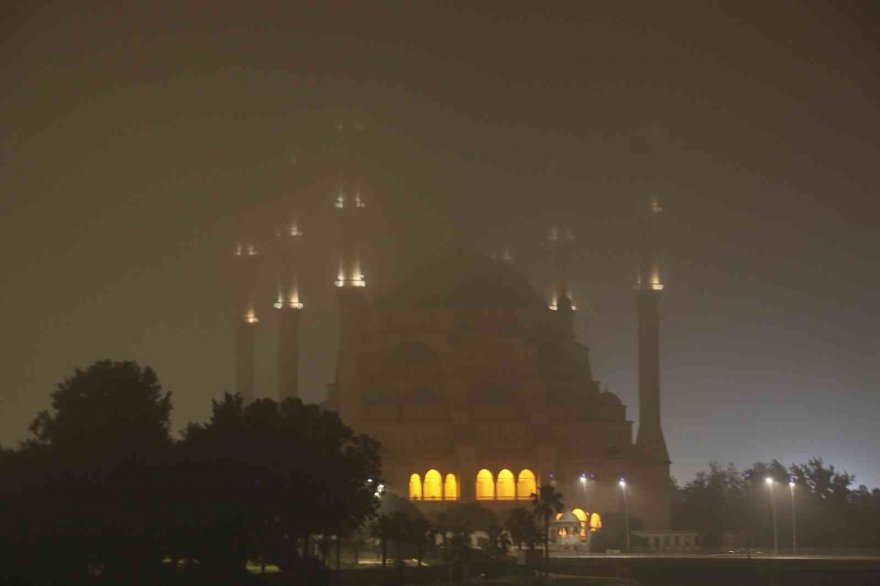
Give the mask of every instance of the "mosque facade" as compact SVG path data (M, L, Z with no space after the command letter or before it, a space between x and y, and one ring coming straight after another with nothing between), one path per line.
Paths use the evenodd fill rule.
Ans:
M592 372L589 348L575 336L569 274L572 267L571 233L564 229L552 229L549 237L556 276L547 300L535 291L526 278L505 261L459 251L424 263L386 292L371 294L362 256L369 233L362 218L367 204L356 161L349 156L334 201L339 216L340 244L335 289L338 296L340 331L335 374L324 406L337 412L345 424L381 442L383 475L387 489L406 496L429 515L452 503L477 502L501 514L514 507L530 507L531 496L541 485L552 484L564 495L567 508L586 526L598 527L605 512L626 512L646 529L668 529L670 521L669 459L660 418L659 307L662 291L656 259L656 218L661 210L656 198L639 207L640 264L634 290L639 355L632 360L638 370L639 424L637 435L619 397L601 388ZM277 234L281 268L277 297L279 397L298 396L298 332L301 309L296 268L304 234L294 220ZM258 256L254 243L243 241L235 249L237 283L243 284L234 294L236 389L247 400L253 398L255 315L251 288Z

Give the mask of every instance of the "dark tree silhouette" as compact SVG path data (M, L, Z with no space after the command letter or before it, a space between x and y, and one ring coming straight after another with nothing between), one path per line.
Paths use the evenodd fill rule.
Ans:
M522 549L524 542L530 551L534 548L535 544L539 538L539 533L535 522L534 515L526 509L519 507L510 511L505 522L505 527L510 535L512 542Z
M375 513L378 506L377 488L380 483L379 446L375 441L343 425L337 415L296 399L288 399L280 403L261 398L246 407L239 396L225 395L221 401L215 401L211 420L206 425L190 425L180 448L186 460L206 463L202 480L199 501L212 503L215 509L233 514L229 525L242 527L241 532L227 544L242 543L246 545L243 554L288 566L296 561L288 556L301 544L305 556L310 538L314 535L343 537L342 532L358 526Z
M74 375L60 383L51 396L52 411L41 411L29 427L37 444L57 450L56 455L81 456L93 461L99 458L126 457L166 447L170 442L169 434L171 405L171 394L163 391L153 370L130 361L118 362L105 360L96 362L84 370L77 369Z
M550 519L564 510L564 499L562 494L556 491L555 487L551 485L543 485L539 488L538 493L532 493L532 499L534 514L543 521L543 533L542 538L544 546L544 558L545 574L549 574L549 527Z

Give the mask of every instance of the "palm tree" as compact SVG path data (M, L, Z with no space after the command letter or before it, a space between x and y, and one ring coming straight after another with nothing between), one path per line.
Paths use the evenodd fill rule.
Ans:
M533 507L535 515L542 519L544 523L544 530L543 534L545 575L549 573L549 527L550 519L564 510L564 499L562 494L556 491L555 487L551 485L542 485L537 493L531 494Z

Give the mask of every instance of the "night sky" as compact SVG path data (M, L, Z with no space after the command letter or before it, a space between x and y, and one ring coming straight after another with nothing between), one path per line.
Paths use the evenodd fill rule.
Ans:
M662 360L663 419L675 477L686 482L712 459L744 466L774 456L787 465L816 456L856 474L857 483L880 486L880 345L880 219L880 67L878 14L873 3L701 2L609 3L151 2L4 4L0 96L0 324L0 442L9 447L21 439L57 382L99 358L132 359L153 366L173 396L175 428L209 416L210 400L232 386L232 343L227 308L230 252L236 235L248 230L271 236L278 213L298 209L311 250L304 272L301 383L305 400L322 401L333 371L336 325L330 288L332 248L329 140L337 117L355 118L364 124L374 176L376 241L393 261L371 282L382 286L423 256L459 246L487 251L508 245L539 288L544 232L562 217L576 233L577 335L591 347L594 374L628 405L628 418L637 421L634 281L636 266L633 206L638 197L657 192L664 205ZM257 394L275 396L274 321L264 308L258 342ZM633 151L634 138L649 133L655 149L651 164ZM270 273L265 272L266 308L271 304Z

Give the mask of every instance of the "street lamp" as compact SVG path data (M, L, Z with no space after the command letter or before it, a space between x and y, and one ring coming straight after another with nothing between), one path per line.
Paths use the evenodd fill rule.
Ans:
M797 542L796 537L796 521L795 498L795 478L792 476L789 483L791 499L792 530L792 556L796 555Z
M774 489L775 481L771 477L767 477L766 482L769 488L772 512L773 531L774 555L778 555L778 534L776 508L774 494Z
M626 481L622 476L618 484L621 488L623 497L625 520L626 542L626 549L627 553L631 553L630 551L631 547L630 538L630 524L628 510L627 494L626 487Z

